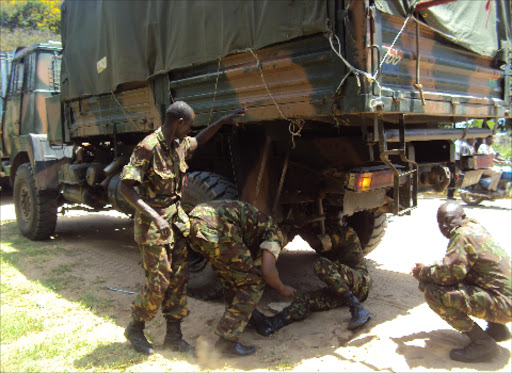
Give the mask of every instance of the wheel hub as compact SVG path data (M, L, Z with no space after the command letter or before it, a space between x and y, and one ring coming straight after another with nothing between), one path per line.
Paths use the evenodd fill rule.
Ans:
M30 192L25 184L23 186L20 191L20 207L21 217L22 217L24 221L28 222L31 220L33 211L32 208L32 198Z

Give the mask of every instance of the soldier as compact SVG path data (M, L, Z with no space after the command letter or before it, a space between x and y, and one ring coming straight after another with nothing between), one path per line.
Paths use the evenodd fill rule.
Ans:
M314 262L314 272L327 286L312 292L297 297L290 305L274 316L262 321L268 325L266 329L260 327L256 329L262 335L267 336L293 322L302 320L308 317L312 311L323 311L348 305L352 316L348 326L350 331L361 327L369 321L372 316L361 304L368 296L369 290L373 283L368 273L361 244L355 230L345 225L341 225L337 212L329 212L327 218L327 222L330 227L330 233L317 235L301 233L301 235L321 256Z
M511 335L505 324L511 321L512 311L511 261L509 255L493 239L487 230L474 220L466 218L463 208L455 202L451 201L440 206L437 215L438 225L442 234L450 240L443 262L430 266L416 264L412 271L413 276L419 281L421 291L425 292L425 299L431 308L454 328L468 336L472 342L462 349L454 349L449 353L452 360L468 362L478 362L491 360L498 352L497 342L510 339ZM485 332L469 316L480 318L489 322Z
M121 193L136 210L134 228L135 240L140 248L146 280L144 288L139 292L131 306L131 320L124 334L137 351L146 354L154 353L153 347L146 338L143 331L146 322L154 319L160 307L167 322L167 330L163 346L176 351L193 352L193 348L181 338L181 320L188 314L186 304L186 286L189 276L187 251L184 236L188 235L190 224L188 218L179 203L187 169L187 159L193 154L197 147L205 143L225 124L230 124L243 115L245 109L240 109L229 115L225 116L193 137L188 136L195 117L193 110L185 102L175 102L167 108L163 125L144 139L135 147L129 163L123 168L121 187Z
M202 254L208 261L224 286L225 312L217 324L216 334L220 337L215 346L218 351L225 355L233 357L251 355L256 351L256 347L240 344L238 340L253 313L260 315L255 309L264 291L265 282L284 296L293 296L296 289L282 283L275 265L283 244L282 233L269 216L245 202L230 200L220 200L198 205L190 213L191 230L188 241L192 249Z

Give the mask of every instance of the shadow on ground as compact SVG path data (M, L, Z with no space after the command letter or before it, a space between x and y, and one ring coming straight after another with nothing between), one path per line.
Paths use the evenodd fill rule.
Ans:
M136 292L143 286L144 279L138 249L133 240L132 221L103 214L88 214L81 216L59 216L55 239L34 243L18 234L15 222L2 223L2 242L10 245L13 250L2 254L2 258L16 267L31 281L37 281L71 301L85 303L96 315L114 320L123 329L129 321L129 307L134 295L105 289L109 287ZM359 331L351 332L346 329L351 316L347 308L314 313L306 320L287 326L269 338L262 337L249 327L242 335L240 342L255 345L259 349L255 355L241 359L200 360L161 350L165 327L161 314L148 325L147 331L159 354L169 360L182 359L205 369L220 369L227 363L232 370L287 370L307 359L329 355L348 362L356 361L349 355L345 356L341 346L363 348L378 336L372 334L371 330L378 325L408 314L410 310L424 303L423 295L417 290L417 283L410 275L381 269L376 262L368 261L369 270L375 284L365 305L374 315L373 319ZM397 352L403 355L411 369L415 367L452 370L464 367L446 358L448 349L466 344L465 338L455 331L440 330L432 332L415 334L393 340L399 346ZM214 333L217 322L223 311L222 301L208 302L189 298L189 309L192 313L183 321L183 335L192 344L200 337L207 347L211 349L217 338ZM313 273L312 264L317 257L313 250L284 251L277 265L283 282L295 287L299 294L323 286ZM129 370L130 366L144 361L145 357L126 352L126 344L116 343L102 346L75 361L76 369L107 369L112 366ZM269 305L286 302L275 290L267 288L258 309L270 316L273 312ZM495 370L506 365L511 352L501 349L499 360L490 364L477 365L476 369ZM440 358L428 364L422 357L430 353L438 354ZM58 274L56 268L68 268L66 273ZM383 369L367 363L367 368L374 370ZM414 341L423 339L423 345L415 345ZM409 294L401 299L395 294ZM10 202L2 198L2 205ZM38 255L46 257L40 261Z

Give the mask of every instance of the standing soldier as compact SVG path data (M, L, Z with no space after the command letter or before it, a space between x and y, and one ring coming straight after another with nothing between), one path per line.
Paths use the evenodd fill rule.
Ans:
M369 290L373 283L369 275L359 239L355 231L346 225L340 225L337 213L329 213L327 222L330 226L330 233L317 235L301 233L301 235L321 257L314 262L314 272L327 286L312 292L304 294L296 298L290 305L274 316L262 321L267 327L266 331L262 326L255 329L262 335L267 336L293 322L302 320L308 317L312 311L324 311L348 305L352 316L347 329L353 330L361 327L369 321L372 316L361 304L368 296Z
M509 254L496 243L487 230L475 221L467 218L462 207L455 202L447 202L439 208L437 216L440 232L450 240L443 262L430 266L416 264L412 271L413 277L420 281L420 290L425 292L425 298L431 309L452 326L469 337L472 342L462 349L454 349L449 353L452 360L468 362L478 362L491 360L498 352L496 341L504 341L510 339L510 332L504 324L510 322L512 317L512 307L511 262ZM480 318L488 321L488 329L484 332L469 316Z
M184 238L189 232L190 223L186 214L179 203L188 166L186 162L198 147L206 142L225 124L231 124L244 113L245 109L240 109L229 115L225 116L193 137L188 136L195 118L193 110L184 102L175 102L167 108L163 125L143 140L135 147L129 163L124 168L121 177L121 193L136 210L134 228L135 240L140 248L146 280L144 288L139 292L131 306L131 320L124 334L137 351L146 354L154 353L153 347L146 338L143 331L146 321L153 320L161 307L163 315L167 322L167 330L163 346L176 351L193 352L193 348L181 338L181 321L188 313L186 305L186 285L189 277L188 262L188 255Z
M275 264L283 244L282 233L269 216L245 202L230 200L220 200L198 205L190 213L191 230L188 241L192 249L202 254L208 261L224 286L225 304L225 311L217 325L216 334L220 337L216 344L216 349L224 355L236 357L250 355L256 351L256 347L243 345L237 341L249 321L251 314L263 316L255 308L261 298L266 282L284 296L293 296L296 289L282 283Z

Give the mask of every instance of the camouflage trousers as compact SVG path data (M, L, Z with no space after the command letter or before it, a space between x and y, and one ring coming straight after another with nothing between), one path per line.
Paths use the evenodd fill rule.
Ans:
M131 316L134 321L149 321L153 319L161 307L164 318L168 320L179 320L188 315L187 306L187 284L189 279L188 254L186 243L182 235L178 232L174 232L174 242L166 245L152 245L144 243L140 244L140 250L142 258L142 262L145 272L145 286L137 295L131 306Z
M260 300L264 290L265 282L261 274L261 270L254 263L249 250L242 241L236 237L231 237L231 240L218 243L206 241L192 235L188 237L194 248L199 249L201 254L206 258L219 278L224 288L225 311L217 325L216 334L225 339L232 341L238 341L239 336L245 329L253 312Z
M372 282L366 270L358 269L354 269L346 265L321 257L314 262L314 272L328 286L317 290L304 294L295 298L291 305L285 308L281 313L285 320L292 321L297 321L305 319L314 311L324 311L340 307L345 305L342 295L350 291L361 301L366 300Z
M474 286L462 284L458 284L454 286L442 286L429 283L425 285L425 298L430 308L454 328L461 332L467 332L472 329L475 324L469 316L471 316L491 322L505 324L511 321L512 317L512 301L507 297L495 293L491 293L481 288Z

